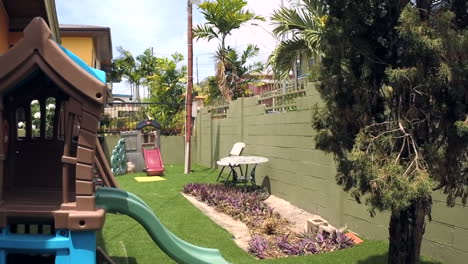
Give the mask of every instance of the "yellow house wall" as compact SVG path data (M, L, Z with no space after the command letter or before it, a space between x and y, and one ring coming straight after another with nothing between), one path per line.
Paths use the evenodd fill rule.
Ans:
M9 33L8 20L8 16L4 7L1 1L0 3L0 54L5 52L9 47L9 39L8 37Z
M62 42L62 46L63 46L72 52L79 57L86 63L93 68L94 64L94 57L95 59L94 52L93 39L90 37L63 37L61 38Z

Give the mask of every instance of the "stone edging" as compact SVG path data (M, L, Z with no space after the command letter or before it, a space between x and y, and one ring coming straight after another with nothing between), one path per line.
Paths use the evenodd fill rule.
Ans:
M216 211L216 209L198 200L192 196L185 194L181 192L182 196L184 197L191 203L200 210L215 223L223 228L229 232L233 237L234 242L242 249L248 253L249 244L248 244L251 239L250 232L248 228L245 224L240 221L235 220L231 217L223 213Z

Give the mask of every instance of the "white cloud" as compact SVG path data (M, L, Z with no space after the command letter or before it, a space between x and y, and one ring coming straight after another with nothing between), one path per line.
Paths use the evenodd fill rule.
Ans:
M79 24L111 27L112 40L114 48L114 58L118 55L115 48L120 45L129 50L136 56L149 47L154 47L155 54L159 56L168 56L175 52L187 55L187 22L186 1L144 0L56 0L57 9L60 23L69 24ZM234 31L232 35L228 37L227 44L242 50L249 43L259 45L261 55L256 59L264 62L277 43L269 33L272 29L272 25L268 20L274 10L279 7L281 0L248 0L247 8L267 18L267 22L255 21L258 26L247 24L240 29ZM218 43L214 40L210 42L204 41L194 41L194 59L198 57L199 67L199 80L214 74L214 63L211 55L217 49ZM196 25L204 22L201 14L198 9L194 6L193 24ZM129 89L126 84L116 84L114 89L129 94ZM194 74L196 78L196 68Z
M130 47L134 53L140 53L146 48L152 45L157 37L157 33L163 29L164 25L157 15L151 10L159 10L158 4L154 1L150 0L135 0L131 1L125 0L108 0L104 1L86 0L73 1L67 0L57 0L59 22L67 24L80 24L102 26L106 26L111 28L112 39L114 48L118 46Z

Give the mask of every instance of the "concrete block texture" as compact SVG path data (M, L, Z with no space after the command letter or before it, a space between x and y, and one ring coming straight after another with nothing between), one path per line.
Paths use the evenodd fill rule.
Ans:
M234 143L240 141L246 143L243 155L255 155L267 157L270 161L257 167L257 184L267 186L271 193L305 210L319 215L331 225L339 228L345 226L366 239L388 239L389 212L377 212L374 218L370 216L369 209L365 204L359 204L336 184L336 165L332 156L316 149L314 138L317 132L311 127L314 105L323 105L313 84L307 87L306 96L297 100L297 111L271 114L266 114L265 106L259 105L257 97L241 98L232 102L225 119L212 120L211 115L206 109L202 109L196 119L194 141L197 145L194 159L204 166L213 167L218 159L227 155ZM444 194L436 192L433 198L432 222L428 222L424 238L422 254L439 260L445 263L467 263L468 255L468 208L457 201L456 206L452 208L447 207Z

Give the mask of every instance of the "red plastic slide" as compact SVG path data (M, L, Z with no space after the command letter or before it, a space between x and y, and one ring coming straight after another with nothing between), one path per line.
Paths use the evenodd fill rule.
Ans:
M143 149L147 173L148 176L157 176L162 175L164 171L164 167L160 151L158 148L154 148L156 149Z

